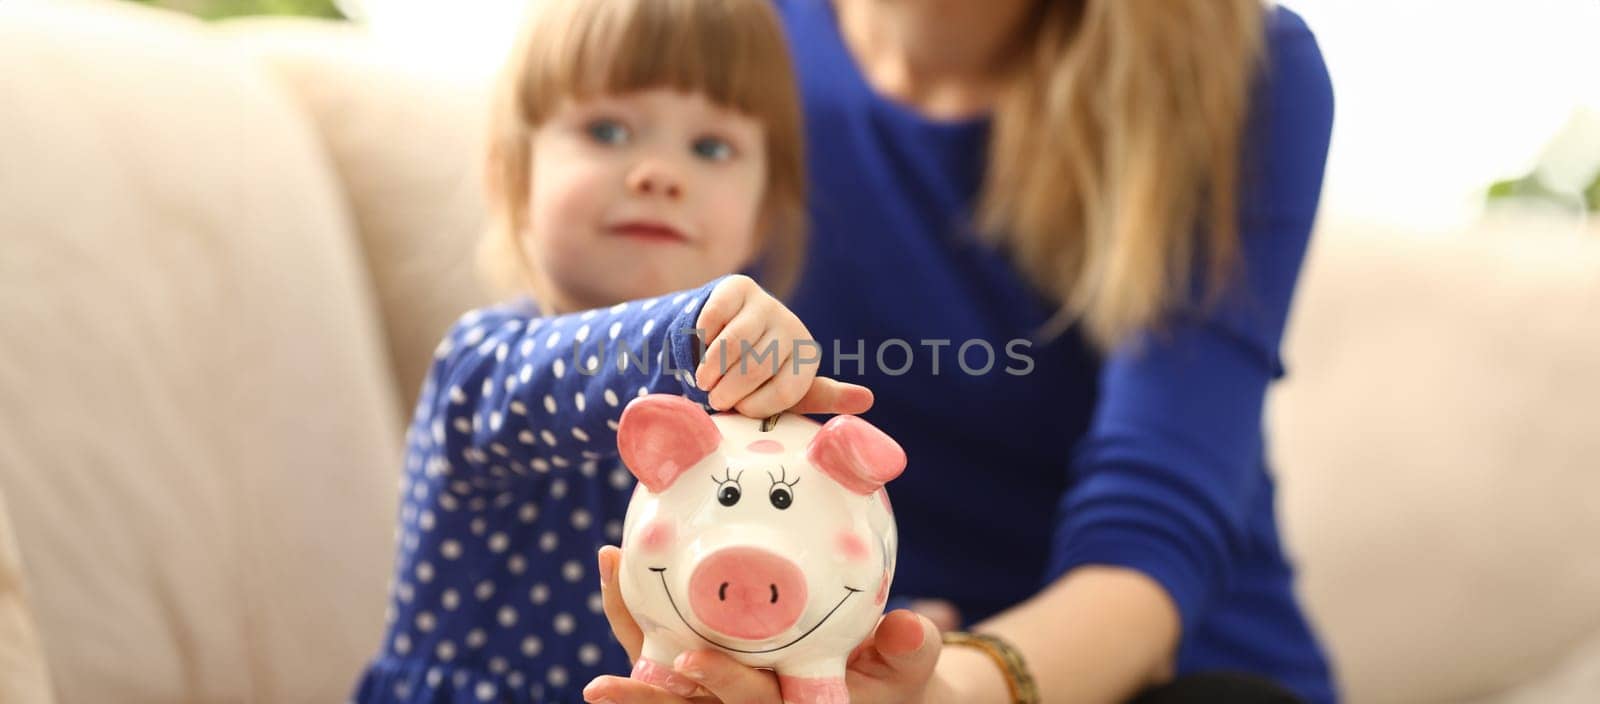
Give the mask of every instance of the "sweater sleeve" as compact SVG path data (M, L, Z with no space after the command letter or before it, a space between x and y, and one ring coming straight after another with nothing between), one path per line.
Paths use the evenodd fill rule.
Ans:
M616 455L615 431L623 407L635 397L649 393L676 393L704 404L707 395L694 386L692 374L698 359L695 325L705 301L721 277L702 287L600 309L552 317L539 317L531 302L524 300L469 312L459 320L440 343L419 401L412 442L419 449L436 446L431 466L422 469L431 477L478 487L555 472Z
M1069 491L1062 497L1047 576L1053 580L1076 566L1093 563L1130 567L1151 576L1169 593L1179 611L1184 634L1190 633L1229 576L1234 559L1247 546L1249 511L1262 486L1264 395L1269 382L1283 374L1278 348L1319 199L1333 110L1331 84L1313 34L1294 13L1278 7L1268 19L1267 61L1247 123L1239 208L1242 263L1239 278L1218 307L1184 306L1157 330L1139 336L1107 357L1100 373L1100 394L1090 429L1071 459Z

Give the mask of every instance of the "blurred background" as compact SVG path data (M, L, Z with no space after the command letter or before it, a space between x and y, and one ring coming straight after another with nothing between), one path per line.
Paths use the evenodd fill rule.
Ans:
M1457 228L1500 206L1548 210L1551 214L1581 216L1600 207L1600 79L1593 73L1600 64L1600 3L1584 0L1536 0L1518 3L1449 2L1445 0L1359 1L1299 0L1282 4L1301 14L1318 36L1338 97L1338 119L1330 154L1323 210L1341 217L1431 229ZM138 0L207 18L253 15L293 15L350 18L387 42L426 51L428 58L492 72L508 44L522 4L508 0L481 0L447 5L417 0Z
M435 342L459 313L488 301L472 271L472 250L483 224L479 167L488 83L511 40L523 3L401 0L5 0L0 3L0 462L0 702L339 702L381 635L395 533L393 518L406 419ZM1503 3L1432 0L1299 0L1289 3L1318 35L1338 103L1321 210L1284 345L1289 374L1270 393L1268 419L1285 541L1301 573L1300 590L1351 702L1584 703L1600 701L1600 230L1600 2L1573 0Z
M336 19L346 19L353 16L359 18L359 14L350 10L331 0L129 0L138 3L190 14L200 18L213 20L234 17L267 15L300 16Z

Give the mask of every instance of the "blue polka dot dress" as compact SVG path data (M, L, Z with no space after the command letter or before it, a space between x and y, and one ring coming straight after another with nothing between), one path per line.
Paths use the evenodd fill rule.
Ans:
M721 278L701 288L569 315L541 317L533 301L520 299L468 313L452 328L437 349L408 433L395 564L383 644L355 687L354 701L364 704L391 703L582 702L581 689L596 675L629 673L630 665L603 615L595 564L599 546L620 543L623 517L635 482L616 455L615 428L626 402L645 393L679 393L703 403L706 395L693 386L694 325L705 299Z

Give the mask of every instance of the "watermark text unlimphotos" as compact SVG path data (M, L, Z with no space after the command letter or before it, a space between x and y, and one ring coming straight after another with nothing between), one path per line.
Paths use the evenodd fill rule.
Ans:
M1033 343L1027 339L1012 339L999 346L982 339L970 339L958 342L950 339L918 339L915 344L905 339L891 338L880 341L870 350L866 340L855 340L853 345L841 340L832 342L831 370L819 369L820 373L835 377L850 372L858 376L866 374L870 362L879 374L899 376L915 372L937 376L945 374L987 375L998 368L1009 376L1025 376L1033 372L1035 364L1028 352ZM697 359L706 359L708 354L716 361L719 369L737 369L741 375L762 365L768 366L775 377L785 366L798 375L805 366L822 364L823 344L811 339L773 340L756 346L745 340L736 345L720 339L710 350L706 346L703 330L686 328L675 332L692 335ZM596 376L608 363L624 374L632 367L650 375L652 358L667 375L687 370L675 368L669 345L665 345L653 356L646 339L637 348L616 340L613 346L600 341L598 352L592 351L585 357L580 342L572 342L572 368L582 375Z

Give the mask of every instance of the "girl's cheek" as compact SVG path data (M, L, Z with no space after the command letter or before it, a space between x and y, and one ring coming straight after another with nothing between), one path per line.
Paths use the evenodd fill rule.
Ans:
M592 161L581 158L565 159L541 159L538 168L530 176L535 194L531 207L541 211L530 214L556 228L556 232L571 234L583 226L585 220L595 225L603 214L601 201L605 194L614 191L605 187L606 170Z

